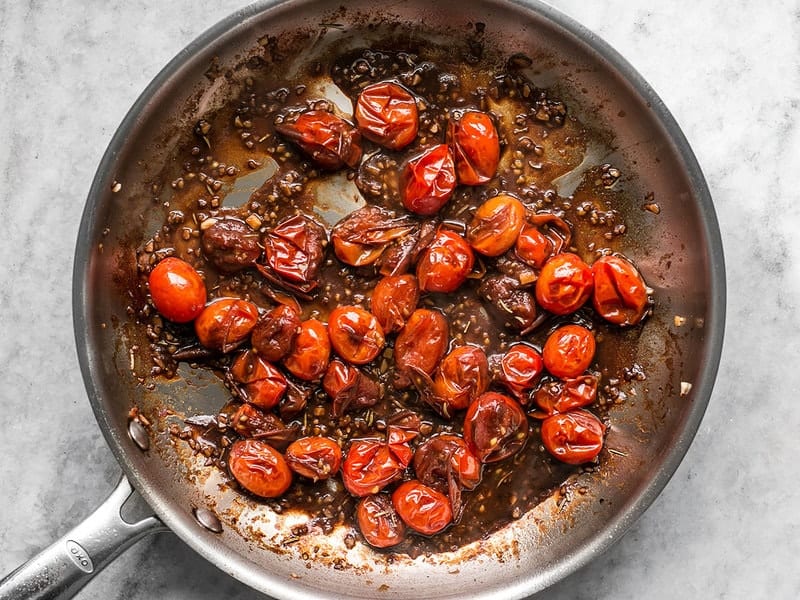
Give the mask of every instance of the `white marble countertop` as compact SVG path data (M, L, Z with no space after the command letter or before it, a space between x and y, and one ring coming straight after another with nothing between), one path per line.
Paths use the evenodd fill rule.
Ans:
M707 177L721 226L728 270L728 324L718 383L696 439L673 479L650 509L611 550L542 595L546 598L800 598L800 485L798 479L800 357L800 193L800 3L790 0L769 3L682 0L639 7L622 0L590 4L579 0L552 0L552 4L599 34L625 56L661 96L685 132ZM156 2L152 0L99 0L58 6L34 2L0 2L0 175L0 333L0 574L6 573L77 523L109 493L120 471L99 430L83 390L72 335L71 278L73 250L84 200L102 153L125 112L157 71L197 34L242 4L236 0ZM79 594L82 600L116 598L244 599L256 595L199 557L171 533L147 537L118 559Z

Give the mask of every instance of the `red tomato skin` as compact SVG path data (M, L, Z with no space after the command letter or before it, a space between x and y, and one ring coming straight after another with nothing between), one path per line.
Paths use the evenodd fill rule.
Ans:
M446 352L449 340L449 327L446 318L438 311L426 309L416 309L409 318L406 324L396 338L394 350L397 371L406 374L410 371L411 367L418 368L430 376Z
M269 444L257 440L249 439L247 440L238 440L232 445L228 458L228 463L231 474L243 488L255 495L265 498L275 498L283 495L292 483L292 474L283 456Z
M282 373L274 366L251 351L246 351L236 359L230 370L234 380L244 385L247 401L266 410L270 410L279 404L287 388L287 382Z
M316 381L325 373L330 359L331 347L327 327L315 319L310 319L301 323L300 330L294 341L294 348L283 360L284 367L294 376L305 381Z
M332 347L344 360L353 364L362 365L371 362L381 351L385 344L384 332L375 316L360 307L354 306L339 306L332 310L329 316L328 331Z
M489 385L489 371L488 360L483 349L472 345L464 345L455 348L443 358L436 372L434 379L434 392L437 397L448 405L447 414L452 415L454 411L467 408L472 401L487 390Z
M469 448L483 464L497 462L516 454L523 448L527 440L529 430L527 417L518 402L503 394L491 391L483 394L474 401L468 408L465 416L463 434Z
M409 145L416 137L419 127L417 106L413 96L404 87L392 82L378 82L364 88L358 98L354 115L360 131L364 137L391 150L399 150Z
M489 181L495 176L499 163L500 150L498 133L489 115L479 111L467 111L460 115L452 115L448 131L448 139L452 148L457 175L459 183L472 186L481 185Z
M403 204L407 210L419 215L428 216L436 214L452 196L456 186L456 177L453 157L448 146L444 144L439 144L428 148L408 160L403 171L401 188Z
M287 123L276 126L278 132L293 142L321 168L331 170L335 170L347 166L353 168L358 165L362 154L360 133L353 126L334 114L326 111L311 110L301 114L294 122Z
M545 264L536 283L536 300L541 307L550 312L557 315L566 315L576 311L591 297L593 288L592 270L580 257L571 253L561 253L550 258Z
M538 418L544 418L559 413L563 413L592 404L596 399L598 383L598 378L593 375L583 375L579 377L553 381L544 384L534 393L534 401L540 410L532 415Z
M160 314L168 320L179 323L184 323L192 321L202 312L206 302L207 294L205 283L196 270L188 263L176 257L167 257L159 262L150 273L148 283L153 303Z
M517 399L524 403L523 400L527 400L527 393L536 386L544 369L544 365L541 353L535 348L525 343L517 343L510 346L500 362L500 368L499 379Z
M248 301L237 298L221 298L208 303L199 316L195 319L194 324L195 333L201 344L207 348L228 352L246 340L255 326L259 316L258 309L256 305Z
M445 495L416 480L412 480L401 483L392 494L392 502L398 514L408 527L424 535L433 535L445 529L453 520L453 515L449 500Z
M371 299L371 310L386 335L400 330L416 308L419 298L419 287L415 275L405 274L404 275L390 276L383 277L376 285L373 291Z
M645 314L648 302L647 293L647 287L637 268L627 260L619 256L607 255L596 260L591 267L594 279L593 305L596 312L607 321L620 326L630 326L639 323Z
M423 253L418 261L416 273L420 289L427 292L449 293L454 291L462 285L471 271L474 264L474 255L471 248L464 238L455 232L440 227L433 240Z
M406 526L397 514L387 494L377 494L363 497L356 508L356 516L359 528L366 541L372 546L378 548L385 548L397 545L405 539L406 531Z
M334 440L321 436L310 436L294 440L285 451L285 458L290 469L299 475L317 481L327 479L337 474L341 466L342 456L341 448Z
M477 208L473 218L468 227L467 234L467 239L474 250L486 256L495 257L505 253L516 243L524 223L525 215L525 207L518 199L508 194L503 193L489 199Z
M387 443L377 439L357 439L352 441L342 464L342 478L345 488L353 495L359 497L377 493L387 485L401 476L405 466L400 464L392 453Z
M544 266L551 255L553 251L553 244L536 226L526 225L521 230L515 244L515 255L527 264L535 268L540 269Z
M545 343L542 354L545 368L554 376L562 378L572 378L577 377L585 372L591 364L596 350L596 343L594 335L591 331L579 325L571 324L556 329L548 338Z
M603 438L606 427L593 413L582 409L578 409L561 414L556 414L542 421L541 432L543 445L553 457L567 464L578 465L591 461L599 454L603 446Z

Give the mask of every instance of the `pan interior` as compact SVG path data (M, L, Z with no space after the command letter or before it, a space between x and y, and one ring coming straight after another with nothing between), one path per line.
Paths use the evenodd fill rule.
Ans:
M104 158L88 198L76 259L75 296L76 334L88 392L103 431L129 477L165 522L205 557L258 590L285 598L372 597L383 591L402 598L441 597L523 597L559 579L611 544L659 493L685 453L708 401L720 351L724 300L722 254L714 214L702 176L680 132L654 94L616 54L586 32L545 6L486 1L472 3L407 1L376 10L367 0L356 0L343 9L338 2L270 2L251 6L209 30L165 68L128 114ZM280 516L221 485L220 476L163 431L172 411L180 415L215 411L228 397L216 377L186 367L178 380L162 381L137 377L149 363L146 337L126 313L137 279L135 250L164 222L168 175L181 172L173 155L197 121L212 113L265 65L290 73L333 50L367 46L400 39L412 49L434 42L469 48L477 39L490 56L506 57L522 52L534 61L530 76L540 86L554 85L582 121L608 134L608 144L586 159L614 163L625 173L626 221L630 231L620 249L634 258L656 294L655 313L634 342L648 379L635 387L636 395L612 409L607 447L614 449L595 472L581 474L563 491L488 538L451 553L409 559L374 553L359 545L346 551L341 532L287 544L296 516ZM135 406L153 422L153 450L141 453L127 437L128 414ZM333 222L360 202L344 181L334 181L328 195L340 199L319 209L322 217ZM194 507L212 508L223 520L223 534L212 534L198 527L191 515ZM228 201L244 200L258 178L269 178L269 163L260 171L233 184ZM652 201L658 204L658 214L641 208ZM572 183L565 177L562 195Z

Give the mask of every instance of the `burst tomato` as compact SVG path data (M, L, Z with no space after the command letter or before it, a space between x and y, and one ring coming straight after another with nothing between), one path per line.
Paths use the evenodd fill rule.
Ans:
M608 255L597 259L592 266L592 271L594 278L593 306L598 314L608 321L617 325L625 326L637 324L644 316L647 306L647 287L641 275L636 267L628 261L620 256Z
M237 440L231 447L228 459L228 463L231 474L244 489L258 496L266 498L273 498L281 496L289 487L292 481L292 474L283 456L271 446L263 441L251 440Z
M571 324L556 329L546 340L543 350L543 360L545 368L556 377L565 378L578 377L589 367L594 357L596 346L594 334L583 326Z
M395 343L394 354L398 374L406 378L410 377L414 369L418 369L430 375L446 352L449 340L449 328L446 318L438 311L426 309L417 309L412 314L398 335Z
M309 436L297 440L291 443L286 450L285 457L287 463L291 470L300 475L315 481L327 479L338 472L341 464L342 454L341 449L335 441L329 438L320 436Z
M598 378L593 375L584 375L579 377L547 382L540 387L534 395L534 401L542 413L538 412L531 415L540 418L558 413L563 413L592 404L596 399L598 383Z
M270 409L278 405L286 390L287 386L286 379L277 368L252 351L248 350L240 355L230 368L231 375L236 382L243 384L243 399L266 410Z
M454 349L443 358L437 370L433 380L433 397L444 405L439 411L445 416L451 416L454 411L467 408L474 399L486 391L489 385L489 375L488 360L484 351L480 347L469 345L463 345Z
M468 227L467 234L467 239L474 250L484 255L493 257L501 255L510 249L515 243L523 226L525 217L525 207L518 199L508 194L503 193L491 198L478 207Z
M439 227L431 243L422 254L417 265L417 278L421 291L448 293L454 291L464 283L474 264L474 256L471 248L462 236L450 230Z
M360 94L355 109L355 117L362 135L376 143L392 150L402 149L415 139L418 129L418 112L416 103L412 95L404 87L392 82L379 82L365 87Z
M313 381L319 379L327 368L330 357L331 346L327 328L322 323L315 319L310 319L301 323L300 331L295 339L294 347L291 353L284 358L283 363L287 370L296 377L308 381Z
M382 278L376 285L371 296L371 310L386 335L400 330L415 309L419 299L419 289L416 277L409 274L390 276Z
M194 325L196 335L201 344L207 348L224 352L228 352L246 340L255 326L259 316L256 305L248 301L236 298L222 298L213 301L207 305L195 320Z
M301 114L293 121L284 122L276 126L276 131L294 143L319 166L324 169L333 170L346 166L353 168L359 163L362 154L360 134L354 127L333 113L317 110L311 110Z
M453 157L447 145L439 144L429 148L408 160L403 170L402 185L402 201L407 210L420 215L432 215L438 212L441 208L451 197L456 186L456 177Z
M593 460L600 452L603 446L603 437L606 429L602 422L592 413L582 409L578 409L562 414L556 414L544 420L541 427L542 442L550 454L559 460L568 464L577 465Z
M477 111L466 111L461 114L455 113L451 115L448 133L448 139L453 152L456 170L459 183L466 185L482 185L494 177L498 168L500 151L498 133L491 118L488 114Z
M543 370L543 361L541 353L535 348L525 343L518 343L510 346L507 352L501 358L498 370L497 377L521 403L527 404L529 391L535 387L538 382Z
M519 403L507 396L496 392L486 392L475 400L467 410L464 423L464 438L470 449L482 463L493 463L514 455L524 447L528 436L528 423L527 418Z
M356 516L359 528L366 541L372 546L378 548L384 548L396 545L405 540L406 526L395 510L388 494L375 494L363 497L356 508Z
M407 526L424 535L432 535L441 531L453 521L453 513L448 499L445 495L418 481L412 480L400 484L392 495L392 502L397 513Z
M591 268L577 255L569 253L561 253L548 260L542 269L536 284L536 299L540 306L546 310L557 315L565 315L576 311L588 300L592 293L593 283Z
M373 360L383 348L385 343L384 333L376 317L364 309L354 306L340 306L332 310L329 317L328 329L330 340L334 350L345 360L354 364L365 364Z
M297 311L288 305L281 304L260 317L251 334L251 344L258 354L267 361L275 362L285 357L292 349L295 339L299 332L301 322Z

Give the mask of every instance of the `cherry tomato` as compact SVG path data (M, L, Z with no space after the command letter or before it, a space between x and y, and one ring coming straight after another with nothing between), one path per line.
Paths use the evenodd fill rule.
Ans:
M579 377L547 382L540 387L534 395L534 401L544 414L534 412L533 416L540 418L544 416L550 416L557 413L563 413L592 404L596 398L598 383L598 378L593 375L584 375Z
M332 310L329 317L328 329L330 340L334 350L345 360L354 364L365 364L371 362L381 351L386 343L383 331L375 316L363 309L355 306L339 306Z
M292 474L283 456L269 444L258 440L238 440L232 445L228 459L228 463L231 474L243 488L255 495L266 498L273 498L281 496L289 487L292 481Z
M432 374L437 365L446 352L449 340L449 328L446 318L438 311L426 309L417 309L412 314L396 338L394 352L397 373L401 376L401 380L410 376L413 369L418 369L429 375ZM411 381L405 381L406 386Z
M392 502L398 514L408 527L424 535L432 535L441 531L453 521L453 513L448 498L443 494L417 480L405 481L398 486L392 495Z
M455 291L466 279L474 264L474 256L471 248L462 236L450 230L439 227L433 240L422 254L417 265L417 277L421 291L449 293Z
M364 88L358 98L354 115L362 135L376 143L392 150L402 149L415 139L418 129L418 112L416 103L412 95L404 87L392 82L378 82Z
M359 528L366 541L372 546L378 548L384 548L396 545L404 540L406 532L406 526L395 510L388 494L376 494L363 497L357 506L356 515Z
M464 423L463 435L470 449L483 464L497 462L515 454L523 448L528 436L528 423L527 418L519 403L507 396L496 392L487 392L480 396L468 407Z
M335 170L347 165L353 169L359 162L362 154L360 134L354 127L333 113L317 110L311 110L301 114L292 122L286 122L276 125L276 131L294 143L319 166L324 169Z
M445 405L442 413L446 416L452 415L455 410L461 410L467 408L472 401L487 390L489 385L489 373L488 360L484 351L480 347L469 345L464 345L455 348L443 358L436 372L433 382L434 396Z
M387 334L399 331L416 308L419 298L419 289L416 277L409 274L390 276L382 278L376 285L371 296L371 310L383 330Z
M213 301L207 305L195 320L194 326L196 335L201 344L210 349L228 352L246 340L255 326L259 316L257 306L251 302L236 298L222 298Z
M462 114L452 114L448 131L448 139L452 148L459 183L466 185L482 185L494 177L498 168L500 151L498 133L489 115L478 111L467 111Z
M321 226L302 214L298 214L282 220L264 236L264 248L267 264L279 276L293 282L302 283L311 285L308 291L317 285L316 278L324 256L324 248L327 238L325 231Z
M203 252L207 259L223 272L232 273L253 265L261 255L260 235L242 220L231 217L218 218L217 220L202 232L202 244Z
M527 393L536 386L543 371L543 361L541 353L535 348L525 343L517 343L512 345L500 360L498 378L521 403L526 404L528 400Z
M553 253L554 248L552 243L536 226L526 225L521 230L519 236L516 241L515 250L516 255L524 262L529 265L538 269L541 269Z
M243 403L229 419L230 426L243 437L259 439L267 442L277 449L286 446L294 436L293 430L286 427L282 420L270 412L264 412L250 403Z
M550 334L545 343L542 354L545 368L554 376L562 378L578 377L589 367L594 357L596 346L594 334L583 326L571 324L560 327Z
M352 441L345 457L342 467L342 480L347 490L355 496L364 496L377 493L390 482L400 478L405 467L398 460L386 442L376 439L357 439Z
M285 453L285 458L289 468L297 474L315 481L327 479L338 472L341 464L342 454L341 449L335 441L329 438L320 436L310 436L296 440L290 444Z
M419 154L408 160L404 168L401 187L403 204L408 211L425 216L436 214L450 198L456 186L456 177L453 157L448 146L444 144L440 144L428 148Z
M478 207L468 227L467 234L467 239L474 250L484 255L493 257L501 255L510 249L516 242L524 223L525 215L525 207L518 199L508 194L502 193L488 200Z
M592 293L593 283L591 268L576 255L569 253L563 253L550 258L544 266L536 283L536 300L542 308L556 315L565 315L576 311L588 300Z
M635 266L625 259L619 256L607 255L596 260L592 266L594 281L593 305L598 314L610 322L622 326L633 325L637 323L643 318L647 305L647 287L641 275Z
M277 306L260 317L251 334L251 343L254 350L264 359L271 362L276 362L282 359L291 351L296 337L299 332L301 322L298 312L293 308L287 305L282 304Z
M192 321L203 311L206 301L206 287L203 280L195 269L188 263L176 257L167 257L159 262L150 273L148 282L153 303L160 314L169 320L181 323Z
M588 411L579 409L549 417L542 422L541 431L543 446L557 459L568 464L577 465L593 460L600 452L603 446L603 438L606 427L595 415Z
M285 377L278 369L255 353L249 350L240 355L229 369L234 380L244 385L243 391L245 392L243 399L266 410L270 409L278 405L286 390L287 384Z
M333 401L331 415L335 417L341 416L350 409L356 410L373 406L377 403L381 396L380 387L372 378L362 372L356 367L333 359L329 364L322 382L323 388Z
M431 486L448 485L452 476L460 486L470 490L475 488L481 480L482 464L469 448L462 437L451 434L438 434L421 443L414 454L413 466L417 477L422 483Z
M340 261L353 266L364 266L374 263L394 240L406 238L416 227L410 217L406 216L399 217L392 211L373 205L367 205L354 211L339 221L333 228L331 234L335 254Z
M314 381L320 378L327 368L330 357L331 346L327 328L322 323L315 319L310 319L301 323L300 331L295 339L294 348L283 360L283 364L290 373L296 377L308 381Z

